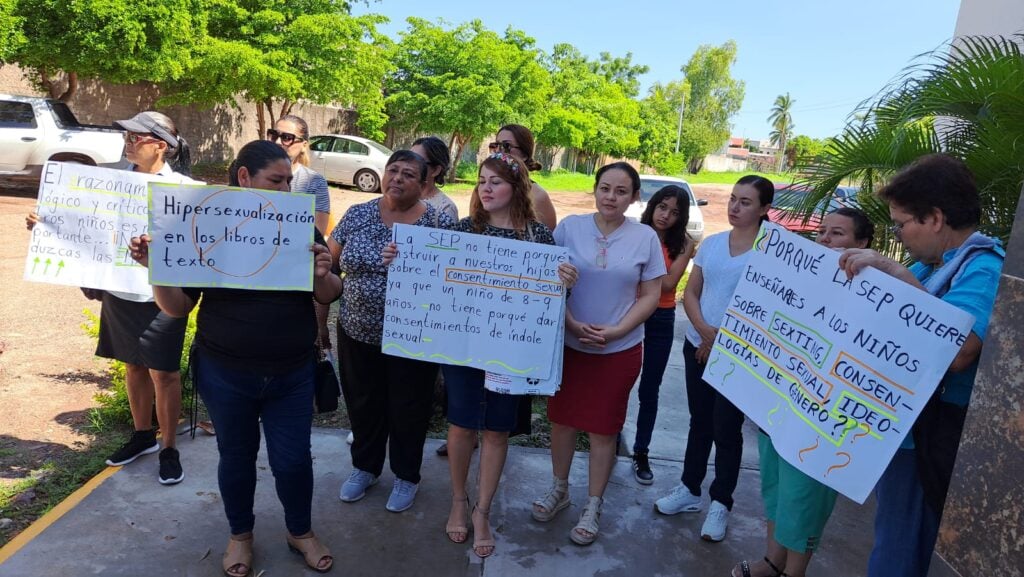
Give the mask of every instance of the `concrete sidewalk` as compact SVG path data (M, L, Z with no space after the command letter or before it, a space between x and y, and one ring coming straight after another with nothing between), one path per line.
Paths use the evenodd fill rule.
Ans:
M388 471L358 504L340 503L336 491L351 470L344 430L316 430L312 438L315 461L314 529L336 555L334 574L358 576L424 575L435 576L662 575L725 576L740 558L760 558L765 543L756 471L742 471L727 540L717 544L700 541L701 513L666 517L653 512L652 502L677 482L678 463L654 461L656 484L646 488L635 483L627 459L620 459L608 489L599 539L591 548L571 545L567 534L577 520L586 491L585 455L578 455L571 479L573 506L548 525L532 521L528 504L546 490L551 473L547 451L512 447L490 519L498 541L495 556L481 562L468 546L449 543L443 531L450 502L447 461L432 454L439 441L427 441L423 468L424 478L415 507L405 513L393 514L384 509L393 476ZM113 474L74 507L0 565L0 576L33 577L42 575L169 576L221 576L221 559L228 533L216 482L217 453L214 439L202 436L181 442L182 462L188 477L179 486L163 487L156 482L157 457L149 455ZM871 511L841 499L813 564L814 574L842 577L862 575L871 536ZM272 478L264 454L260 455L257 505L255 575L265 570L265 577L313 574L287 549L281 509L274 493Z
M440 441L430 440L424 450L423 479L415 507L398 515L383 509L393 478L389 470L363 501L353 504L340 503L337 491L352 469L344 430L315 430L312 438L315 463L314 529L335 554L334 576L496 576L603 575L726 576L739 559L759 559L764 553L764 530L757 466L756 429L745 425L745 455L726 541L710 544L698 538L704 514L658 515L652 503L678 483L688 423L681 354L682 336L688 321L678 307L676 341L662 388L658 422L651 448L655 485L644 487L634 481L628 458L620 458L607 491L598 542L586 549L571 544L567 535L577 520L586 497L586 455L578 455L570 480L574 505L549 524L537 523L530 518L530 503L546 491L552 476L548 451L512 447L490 517L498 544L495 555L483 561L473 555L469 545L455 545L443 534L450 502L447 460L433 455ZM201 435L193 441L183 436L180 446L186 480L170 488L158 485L155 454L113 473L66 513L10 556L0 567L3 577L34 577L42 575L173 576L222 576L221 559L228 533L216 481L217 455L215 440ZM861 507L841 497L811 567L813 575L848 577L863 576L872 536L873 505ZM264 452L258 464L255 576L314 575L286 548L283 517ZM623 436L626 448L632 446L637 400L634 390Z

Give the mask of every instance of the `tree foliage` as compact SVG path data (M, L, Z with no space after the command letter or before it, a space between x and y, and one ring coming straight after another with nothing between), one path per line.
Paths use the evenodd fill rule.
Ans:
M1012 37L963 37L923 57L856 112L854 121L826 146L823 154L798 166L804 175L801 182L813 189L802 210L807 213L844 181L851 180L861 186L858 199L882 231L889 222L888 208L872 194L896 172L924 154L944 152L963 159L973 173L981 195L982 209L981 231L1005 239L1009 236L1024 178L1024 72L1023 35Z
M127 83L144 80L158 82L181 78L190 67L193 48L205 26L205 13L202 0L164 0L160 2L133 2L126 0L75 2L68 0L16 0L13 17L4 20L22 19L23 41L6 55L5 62L15 62L36 72L35 83L55 97L70 98L76 89L79 77L95 77L117 83ZM67 87L63 89L56 79L62 74L67 74Z
M493 133L503 124L513 122L536 126L551 93L548 75L539 62L540 52L535 48L533 39L510 27L503 36L486 29L479 20L449 28L418 18L408 18L408 30L403 31L394 51L394 69L385 84L387 110L393 129L451 135L453 158L458 158L467 143Z
M17 4L16 0L0 0L0 65L12 57L20 48L25 42L24 34L22 29L24 18L15 14Z
M687 160L688 168L693 173L698 171L706 155L721 147L730 135L730 120L741 108L745 92L744 82L732 78L731 67L736 62L737 44L731 40L719 46L701 45L689 61L682 69L690 88L685 104L682 145L680 151Z
M782 172L785 166L787 142L795 127L792 118L792 106L795 102L788 93L777 96L773 104L768 120L772 128L769 137L769 142L779 148L776 172Z
M358 123L363 134L379 138L386 119L381 84L389 69L388 40L377 33L376 26L386 19L373 15L354 17L348 14L347 4L329 0L208 0L205 4L208 16L207 32L195 50L195 61L187 80L172 86L169 101L209 104L232 102L236 94L258 105L260 133L279 117L289 113L297 100L356 106L360 112Z

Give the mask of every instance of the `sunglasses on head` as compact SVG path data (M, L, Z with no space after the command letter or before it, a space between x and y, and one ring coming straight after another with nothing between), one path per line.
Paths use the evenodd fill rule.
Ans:
M491 152L499 151L500 150L506 153L510 153L512 149L516 149L520 148L509 141L499 142L496 141L489 144L488 147Z
M267 137L267 140L271 141L280 140L281 143L287 146L297 141L302 141L305 140L292 133L281 132L275 129L268 129L266 133Z
M140 142L158 142L162 140L149 133L144 133L126 132L124 137L127 142L134 145Z

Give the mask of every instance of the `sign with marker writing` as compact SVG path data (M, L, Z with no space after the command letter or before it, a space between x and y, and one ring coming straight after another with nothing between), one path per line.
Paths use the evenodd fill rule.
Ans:
M703 378L728 398L770 436L779 455L806 474L863 504L972 329L973 317L917 288L869 267L850 280L838 266L839 253L798 236L772 224L764 224L718 331Z
M24 280L150 295L151 291L146 270L131 259L128 250L131 237L146 233L148 228L147 205L147 184L157 176L128 171L94 167L71 163L48 162L42 170L36 212L41 220L33 227L24 272Z
M528 395L541 395L552 396L560 389L564 358L564 346L556 348L551 374L548 378L524 377L485 371L484 385L487 390L503 394ZM559 326L557 342L564 343L564 322Z
M152 239L149 250L150 282L154 285L188 287L214 287L246 289L311 291L313 282L313 253L309 250L314 238L314 196L309 194L215 186L190 186L151 184L150 189L150 226Z
M442 363L469 366L500 374L533 379L551 380L557 352L563 345L560 329L563 324L564 306L563 287L557 275L557 266L568 259L565 248L508 239L401 224L395 224L393 237L398 246L398 256L389 267L382 344L382 351L388 354Z

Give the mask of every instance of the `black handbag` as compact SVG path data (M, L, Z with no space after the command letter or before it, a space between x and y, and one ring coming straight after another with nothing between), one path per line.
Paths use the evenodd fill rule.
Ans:
M340 387L340 383L332 362L325 358L323 358L316 363L315 380L315 406L317 414L329 413L337 410L339 405Z

